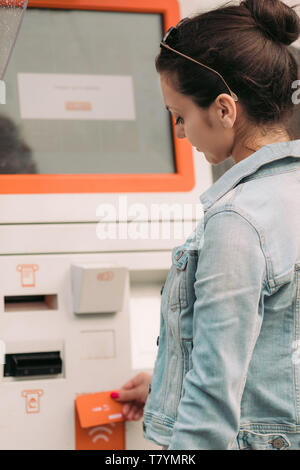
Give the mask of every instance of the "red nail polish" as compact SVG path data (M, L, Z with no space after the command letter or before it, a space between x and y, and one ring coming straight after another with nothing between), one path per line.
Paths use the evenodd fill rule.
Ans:
M112 397L110 398L119 398L119 393L117 392L112 392L110 396Z

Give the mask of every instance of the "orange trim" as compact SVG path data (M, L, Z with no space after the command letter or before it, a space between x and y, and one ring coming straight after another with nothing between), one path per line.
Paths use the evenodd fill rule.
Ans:
M77 175L0 175L0 194L29 194L52 193L96 193L151 192L184 192L190 191L195 187L195 182L192 147L187 140L178 139L175 135L175 124L172 119L176 167L177 174L149 174L127 175L122 174L98 175L85 174ZM44 0L29 0L29 8L44 8L113 11L148 13L159 13L163 15L164 32L166 32L172 25L176 25L180 20L180 12L178 0Z

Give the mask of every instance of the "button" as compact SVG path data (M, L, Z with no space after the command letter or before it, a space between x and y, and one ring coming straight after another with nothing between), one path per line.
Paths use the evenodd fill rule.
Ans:
M164 286L165 285L163 285L160 292L161 296L163 294Z
M146 426L144 422L143 423L143 429L144 433L146 430Z
M277 438L272 441L272 446L277 449L281 449L285 444L285 441L281 438Z
M151 391L151 384L149 384L148 394L149 393L150 395Z
M159 345L159 335L157 338L157 342L156 343L158 347Z
M176 257L176 259L178 262L183 255L184 253L184 251L181 251Z

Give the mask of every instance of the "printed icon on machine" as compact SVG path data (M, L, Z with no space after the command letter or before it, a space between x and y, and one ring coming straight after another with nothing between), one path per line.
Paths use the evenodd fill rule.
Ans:
M98 281L112 281L114 277L114 273L111 271L104 271L106 272L102 272L98 273L97 278Z
M40 411L40 397L44 394L43 390L39 389L37 390L24 390L21 392L21 396L25 398L25 408L26 414L37 413L41 412Z
M90 435L93 443L95 443L100 439L109 442L109 438L111 437L113 433L113 429L111 429L116 427L115 423L110 423L103 426L98 426L94 428L91 429L88 433L89 437Z
M35 287L36 285L36 276L35 274L37 270L38 272L39 266L36 264L18 264L16 270L21 273L21 286L24 287Z

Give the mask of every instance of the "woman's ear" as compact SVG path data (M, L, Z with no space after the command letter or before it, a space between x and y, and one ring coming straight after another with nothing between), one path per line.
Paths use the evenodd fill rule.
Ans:
M232 128L236 120L237 114L237 110L235 102L230 95L224 93L224 94L219 95L216 99L215 103L217 107L217 113L221 123L222 127L227 128Z

